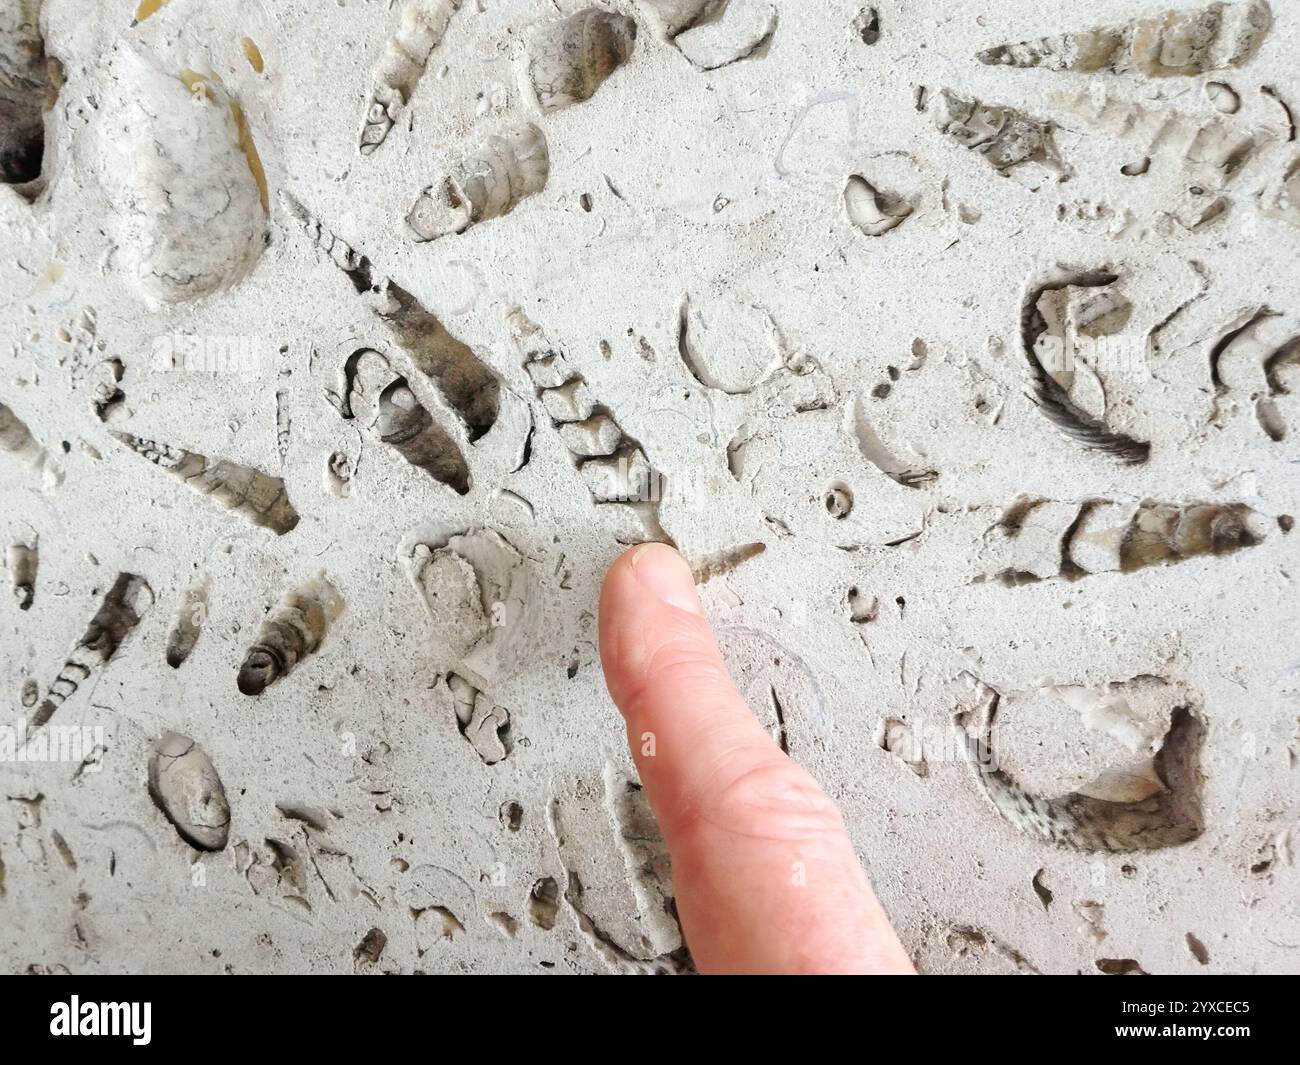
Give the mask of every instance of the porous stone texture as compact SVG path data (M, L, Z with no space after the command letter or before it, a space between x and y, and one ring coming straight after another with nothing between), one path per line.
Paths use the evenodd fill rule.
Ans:
M601 576L629 542L671 540L691 561L727 660L760 719L833 796L903 942L924 971L964 973L1282 972L1300 967L1300 872L1294 862L1300 744L1300 476L1300 144L1300 12L1289 2L1064 3L416 0L104 2L5 0L0 187L0 523L8 593L0 601L0 958L6 971L688 972L668 866L600 674L596 609Z

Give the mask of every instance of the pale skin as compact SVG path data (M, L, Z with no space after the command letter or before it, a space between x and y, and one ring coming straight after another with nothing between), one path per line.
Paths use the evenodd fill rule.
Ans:
M698 969L705 973L911 973L914 969L873 891L849 839L840 812L810 774L789 758L761 725L734 686L702 608L689 567L676 551L658 543L629 548L612 566L603 585L600 606L600 650L608 689L626 722L630 749L671 856L677 906L684 934Z

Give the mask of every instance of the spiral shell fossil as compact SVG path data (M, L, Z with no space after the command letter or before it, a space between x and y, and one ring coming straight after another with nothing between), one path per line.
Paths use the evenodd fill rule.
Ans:
M372 154L386 138L403 109L408 103L433 51L441 43L452 18L459 9L461 0L408 0L402 7L397 28L387 42L384 56L375 72L360 139L359 151L365 155Z
M337 590L324 575L320 574L289 592L262 623L257 640L249 649L238 672L237 685L241 693L251 696L258 695L278 679L288 674L306 657L318 649L332 623L344 610L344 602Z
M227 460L213 460L204 455L125 433L113 432L113 436L132 450L179 478L199 494L213 498L220 506L280 535L290 532L298 524L299 516L289 501L283 480Z

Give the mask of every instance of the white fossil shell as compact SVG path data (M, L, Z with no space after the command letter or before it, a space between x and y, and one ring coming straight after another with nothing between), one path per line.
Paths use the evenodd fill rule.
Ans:
M881 236L900 225L912 213L912 206L903 199L880 192L863 177L855 174L850 176L844 191L845 208L851 223L868 236Z
M638 6L644 10L661 34L669 38L674 37L686 29L717 13L724 5L727 0L637 0Z
M110 66L110 81L99 116L98 165L99 179L114 209L119 262L147 299L170 304L199 298L235 284L251 270L264 248L267 216L260 172L242 114L216 82L191 76L192 91L180 74L165 73L158 60L135 45L120 43Z
M415 240L426 241L450 234L462 233L473 224L507 214L524 199L541 191L549 176L549 162L545 137L537 127L529 124L488 137L475 154L456 165L442 181L424 190L406 218Z
M453 16L460 7L461 0L406 0L401 10L397 28L386 44L384 55L375 72L372 92L367 103L360 143L361 154L370 154L383 142L401 111L408 103L433 51L441 42Z
M35 583L39 558L36 544L14 543L7 548L6 561L15 598L20 610L27 610L31 607L35 594Z
M588 8L560 21L545 26L535 39L529 53L528 76L539 105L543 111L550 112L590 99L609 76L631 56L636 39L636 23L628 17L596 8Z
M166 732L155 742L148 770L149 791L154 801L185 841L201 851L221 851L228 841L231 813L224 787L208 755L193 739L175 732Z

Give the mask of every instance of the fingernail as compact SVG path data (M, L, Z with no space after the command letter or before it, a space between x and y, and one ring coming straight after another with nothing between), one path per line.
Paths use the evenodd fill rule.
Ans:
M667 604L702 617L704 612L697 593L693 576L687 563L677 551L663 544L649 543L636 547L629 556L629 565L638 583L656 598Z

